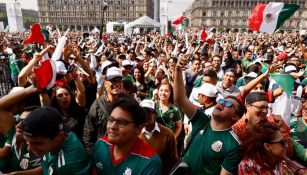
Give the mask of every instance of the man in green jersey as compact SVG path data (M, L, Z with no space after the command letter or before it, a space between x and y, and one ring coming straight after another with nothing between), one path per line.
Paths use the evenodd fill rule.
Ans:
M137 101L131 97L123 94L111 104L111 113L107 123L107 132L108 136L103 136L96 142L92 152L92 174L97 175L147 175L157 175L161 174L161 161L155 150L138 137L141 132L146 120L146 115L145 110L141 108Z
M28 150L34 153L38 157L42 157L42 167L44 175L54 175L52 174L61 175L86 175L90 173L90 165L89 156L86 150L80 141L74 133L67 131L64 125L63 119L61 115L55 108L47 107L43 107L35 110L31 112L23 122L22 128L24 137L28 145Z
M174 96L175 102L178 106L186 115L192 123L193 127L191 135L193 139L190 146L184 155L183 159L191 168L191 174L196 175L200 174L213 175L219 174L222 175L236 174L237 166L241 160L239 150L239 142L235 134L230 129L235 122L241 118L245 111L244 105L234 97L229 96L224 99L220 99L212 112L212 120L200 109L197 109L189 100L186 96L181 95L185 94L185 90L182 75L182 70L187 62L187 57L182 57L178 62L175 69Z

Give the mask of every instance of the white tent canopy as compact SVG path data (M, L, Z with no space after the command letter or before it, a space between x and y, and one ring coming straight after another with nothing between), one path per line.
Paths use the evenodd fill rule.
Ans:
M143 16L139 18L134 21L131 22L125 25L125 34L130 34L132 33L134 28L161 28L164 26L158 22L154 21L154 20L147 16Z

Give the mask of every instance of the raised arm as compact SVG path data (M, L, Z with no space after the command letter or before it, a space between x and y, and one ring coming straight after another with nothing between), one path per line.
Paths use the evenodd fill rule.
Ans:
M187 62L188 58L189 57L185 56L179 59L175 68L174 88L174 100L176 104L186 115L189 119L193 119L192 118L195 114L197 109L196 108L189 100L187 96L184 94L186 94L183 80L182 71Z
M93 84L97 83L96 82L95 76L94 76L92 71L89 66L84 60L81 56L80 50L75 47L74 50L73 54L76 56L76 60L80 63L81 66L84 70L89 76L87 78L89 82L89 83Z
M267 77L268 77L269 73L274 72L278 66L277 64L272 64L265 73L262 74L251 81L245 85L241 91L241 95L244 97L249 94L251 90L255 87L263 80Z

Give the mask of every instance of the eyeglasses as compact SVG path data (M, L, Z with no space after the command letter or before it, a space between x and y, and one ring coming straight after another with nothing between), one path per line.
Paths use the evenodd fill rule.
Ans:
M283 147L286 147L287 145L286 141L283 139L282 140L274 142L270 142L270 144L274 144L278 143L279 144Z
M111 125L116 124L117 126L121 128L126 127L128 124L132 123L136 123L132 121L130 121L119 119L115 119L115 118L111 116L109 117L108 118L108 123L106 124Z
M268 106L259 106L251 104L251 106L255 107L260 110L267 110L272 109Z
M220 104L222 104L229 108L233 106L235 111L235 113L239 115L239 113L234 104L231 102L224 99L219 99L218 102Z

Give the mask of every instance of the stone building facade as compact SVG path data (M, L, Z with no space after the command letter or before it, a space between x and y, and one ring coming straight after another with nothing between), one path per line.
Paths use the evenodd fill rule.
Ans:
M38 8L39 22L44 26L50 25L50 24L55 26L61 30L65 30L69 28L73 30L84 31L91 30L95 27L100 28L102 21L103 16L104 18L104 27L107 22L130 22L135 20L142 16L146 15L150 17L150 18L154 18L154 0L106 0L108 7L103 13L103 6L104 0L37 0Z
M273 2L276 0L195 0L189 10L190 16L190 28L209 27L213 27L221 29L248 29L248 18L251 14L251 10L259 3L264 3ZM294 13L294 14L290 19L286 21L281 29L293 30L306 29L307 27L307 0L279 0L275 2L294 3L300 5L300 9Z

